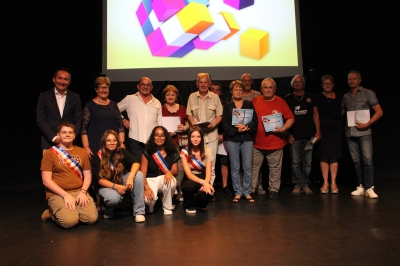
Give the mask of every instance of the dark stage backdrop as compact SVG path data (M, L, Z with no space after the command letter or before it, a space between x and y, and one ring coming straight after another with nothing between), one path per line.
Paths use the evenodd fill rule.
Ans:
M93 96L92 81L101 72L102 8L102 1L79 1L59 2L6 1L3 5L2 19L3 31L0 37L1 46L0 55L2 68L1 79L3 85L1 110L2 134L2 159L0 173L0 191L42 188L39 166L41 161L40 134L36 125L35 109L39 93L52 88L52 77L54 69L59 66L64 66L72 69L72 81L70 89L80 94L83 104ZM303 66L304 72L308 79L308 88L320 89L318 78L324 74L330 73L336 78L335 89L340 95L347 91L347 73L353 69L361 71L363 81L362 86L375 90L385 115L373 127L375 171L381 173L400 173L398 160L399 148L398 134L400 128L398 116L397 103L400 95L397 82L399 74L399 59L397 31L399 23L395 3L387 2L384 6L376 2L367 3L361 0L341 2L330 0L326 1L300 1L300 12ZM168 83L175 84L180 89L182 96L181 102L185 104L188 94L195 90L194 82L166 81L155 82L154 94L159 97L161 89ZM128 83L112 83L110 98L117 101L126 95L136 91L136 80ZM278 79L278 92L283 93L289 89L290 77ZM341 162L340 167L352 171L346 154ZM308 74L315 74L318 80L314 81ZM221 81L225 89L230 81Z

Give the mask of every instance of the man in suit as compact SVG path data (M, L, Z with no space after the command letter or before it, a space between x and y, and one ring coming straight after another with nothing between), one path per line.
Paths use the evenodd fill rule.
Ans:
M43 149L43 153L51 147L60 143L60 139L57 135L57 127L63 122L69 122L75 126L75 132L80 132L82 121L82 109L80 97L79 95L67 89L71 81L71 71L66 68L58 68L54 73L53 79L54 87L53 89L43 92L39 96L36 112L37 116L37 124L42 134L41 143L41 148Z

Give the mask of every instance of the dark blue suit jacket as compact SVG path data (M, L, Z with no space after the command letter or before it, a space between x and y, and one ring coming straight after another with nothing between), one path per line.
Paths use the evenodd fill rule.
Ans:
M75 132L77 136L80 132L82 123L82 109L80 97L79 95L69 90L67 92L65 105L62 118L60 114L55 95L55 89L53 89L40 93L37 105L36 113L37 115L37 124L42 134L41 143L42 149L48 149L55 144L51 141L57 134L57 127L63 122L67 122L72 123L75 127Z

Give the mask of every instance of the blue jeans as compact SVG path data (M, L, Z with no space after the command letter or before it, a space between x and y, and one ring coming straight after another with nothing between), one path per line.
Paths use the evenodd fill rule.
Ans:
M129 193L131 196L133 204L133 215L135 216L139 214L145 215L144 192L144 182L143 175L136 175L134 182L134 189ZM115 189L102 187L99 190L99 196L103 198L105 206L104 210L104 214L112 216L114 209L118 203L122 202L124 196L120 195ZM125 186L129 172L123 178L123 183Z
M249 196L251 192L252 168L252 159L253 145L253 141L242 141L240 142L226 141L226 145L227 151L229 155L231 171L231 175L233 184L233 188L236 196L243 196L241 195ZM243 192L242 190L240 178L240 151L241 153L243 174Z
M348 137L347 140L351 156L354 163L355 171L356 171L358 184L363 184L363 180L366 189L370 188L374 185L373 176L374 171L372 155L373 155L372 136L371 134L359 137ZM363 162L363 167L361 166Z
M310 178L312 159L312 149L308 150L304 150L305 147L309 139L300 139L298 140L294 140L294 144L290 146L290 155L292 159L291 167L292 171L292 182L294 185L294 187L303 188L309 186L310 181L309 176Z

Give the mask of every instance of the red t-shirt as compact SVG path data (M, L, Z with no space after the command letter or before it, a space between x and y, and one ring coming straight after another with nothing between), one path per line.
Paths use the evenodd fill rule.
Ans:
M280 113L282 114L283 122L285 123L287 119L294 119L294 115L287 104L285 100L277 96L271 101L266 101L262 95L251 99L258 118L258 125L254 141L254 147L263 150L273 150L282 149L287 143L283 133L279 133L265 132L264 126L261 117L263 116Z

